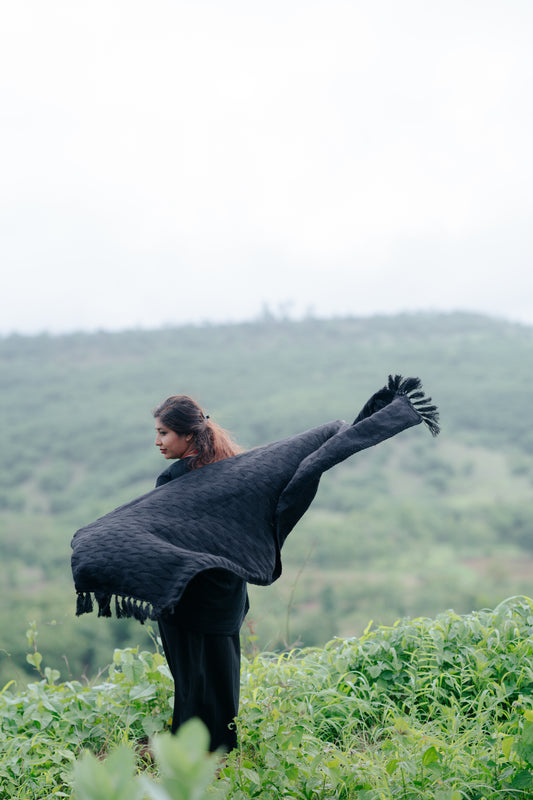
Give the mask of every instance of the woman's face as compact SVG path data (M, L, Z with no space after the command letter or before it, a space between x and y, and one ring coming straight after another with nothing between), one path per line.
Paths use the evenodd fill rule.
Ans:
M194 452L194 440L192 434L179 434L165 426L159 417L155 417L155 423L156 435L155 444L166 459L171 459L182 458L187 455L192 455Z

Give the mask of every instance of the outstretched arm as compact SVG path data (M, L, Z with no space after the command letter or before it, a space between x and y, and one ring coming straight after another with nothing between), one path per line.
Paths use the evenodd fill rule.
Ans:
M425 396L419 378L406 378L389 376L388 385L376 392L365 405L352 425L343 425L338 432L302 461L280 498L277 511L277 525L278 543L280 547L290 531L305 512L315 496L321 476L325 471L356 453L389 439L406 429L424 422L435 437L439 432L437 407Z

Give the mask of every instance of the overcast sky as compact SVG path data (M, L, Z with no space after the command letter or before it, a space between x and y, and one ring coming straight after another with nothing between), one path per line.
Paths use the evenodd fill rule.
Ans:
M468 309L533 324L532 204L533 168L533 2L527 0L164 0L15 0L3 4L0 27L0 333L110 329L253 319L266 307L295 316L365 315L410 310Z

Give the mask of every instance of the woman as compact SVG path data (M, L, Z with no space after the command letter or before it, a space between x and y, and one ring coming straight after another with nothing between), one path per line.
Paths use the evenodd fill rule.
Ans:
M246 582L267 586L276 580L282 572L281 551L286 538L312 503L323 473L339 462L423 422L434 436L439 433L438 410L422 392L420 379L395 376L369 399L351 425L337 419L294 436L240 453L223 430L214 425L189 398L170 398L155 410L157 435L156 442L167 460L178 460L159 476L156 488L77 531L72 541L72 568L77 597L77 614L91 612L96 599L99 616L110 616L113 597L117 617L132 616L143 622L147 617L160 621L162 640L177 687L173 729L192 714L202 717L211 731L211 747L235 747L235 731L227 729L238 707L239 657L238 631L248 608Z
M191 580L177 605L158 620L162 643L175 686L172 728L173 734L188 719L199 716L210 731L210 749L233 749L237 742L234 720L238 712L240 677L240 629L248 608L248 596L244 579L226 570L214 568L200 573ZM157 477L156 486L161 486L194 470L236 454L241 450L223 429L211 420L194 400L184 395L170 396L154 410L156 434L155 444L165 459L174 461Z

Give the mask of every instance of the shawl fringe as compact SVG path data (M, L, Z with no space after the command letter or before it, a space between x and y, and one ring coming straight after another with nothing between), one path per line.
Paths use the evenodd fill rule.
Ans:
M94 592L94 599L98 606L98 617L112 617L111 604L114 597L115 614L116 618L134 618L142 624L148 619L153 620L158 619L160 615L149 602L140 600L134 597L104 594ZM77 592L76 616L93 612L93 596L91 592Z
M388 384L389 390L393 392L395 396L406 396L414 409L420 415L434 438L440 433L439 414L437 406L432 403L432 398L426 396L422 388L421 378L409 377L404 379L401 375L389 375Z
M90 592L77 592L76 612L76 616L86 613L91 613L93 609L92 597Z
M436 437L440 433L439 418L439 413L436 405L432 404L432 398L425 395L420 378L416 377L405 377L398 375L389 375L388 384L377 392L370 398L354 421L354 425L390 404L398 396L406 397L413 409L417 412L431 432L432 436Z

